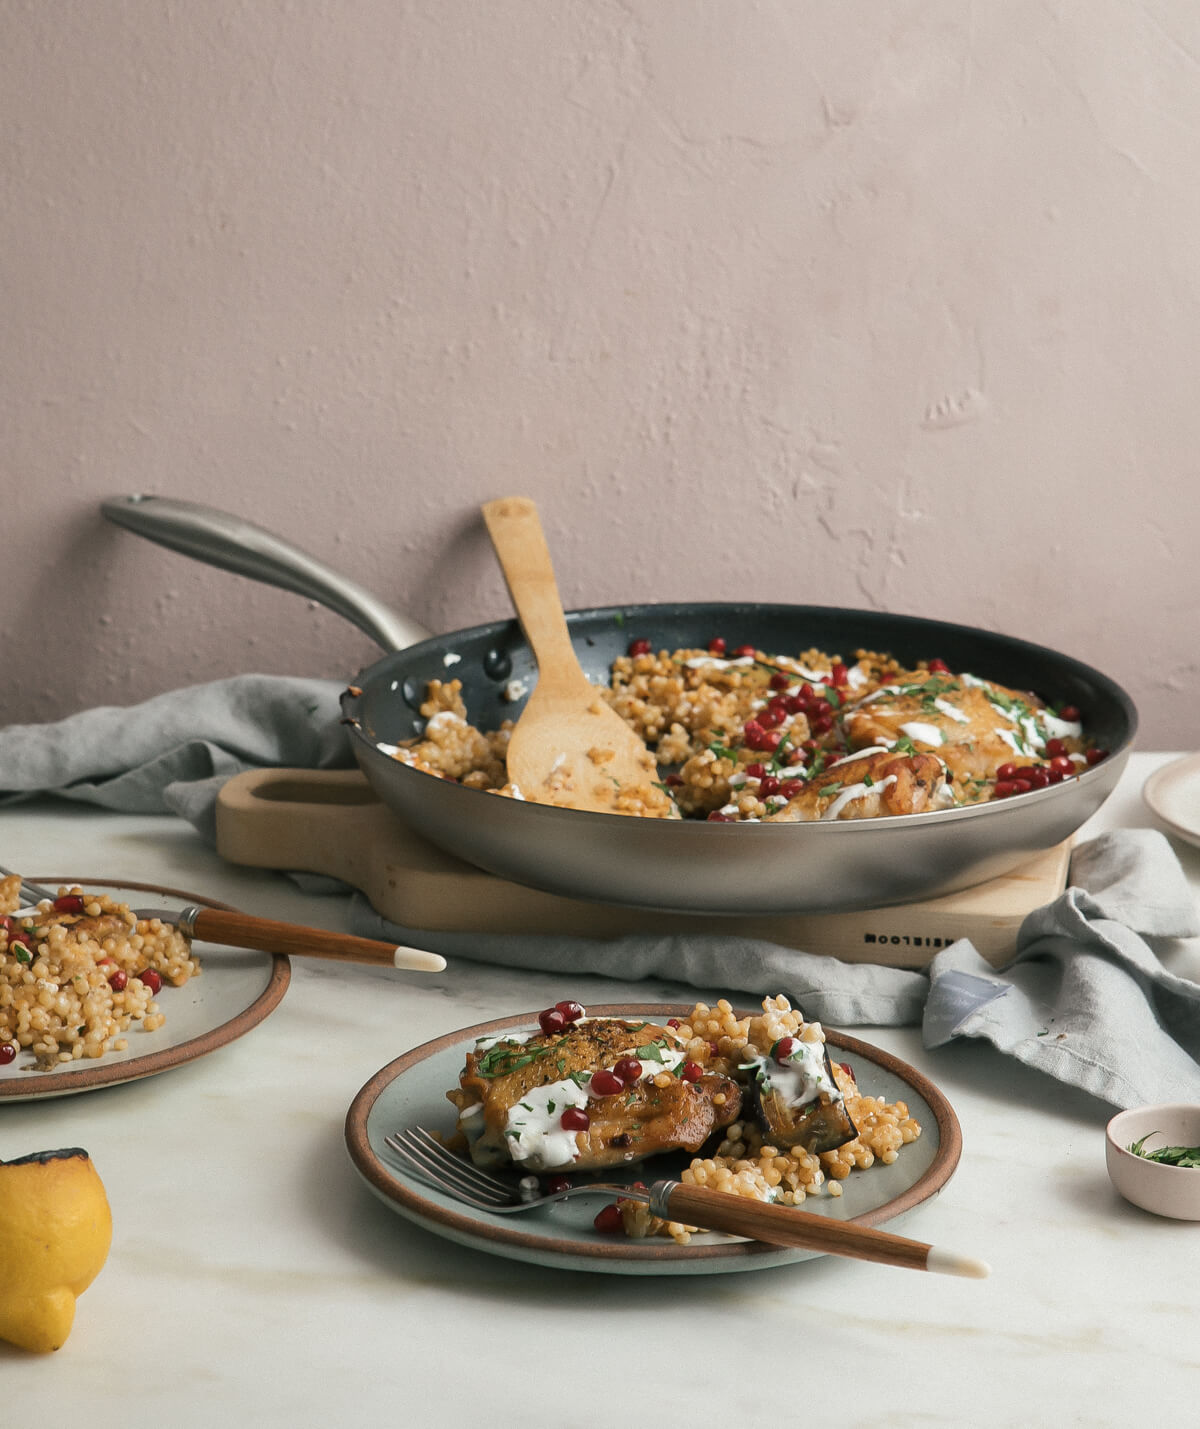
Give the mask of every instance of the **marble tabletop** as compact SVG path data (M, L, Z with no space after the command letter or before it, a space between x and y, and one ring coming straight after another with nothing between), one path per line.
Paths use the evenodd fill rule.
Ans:
M1104 1172L1104 1127L1112 1109L972 1042L926 1052L917 1028L852 1029L926 1073L950 1098L963 1128L963 1159L948 1186L896 1229L990 1261L994 1274L982 1283L828 1258L750 1273L665 1279L551 1270L463 1249L395 1215L360 1181L343 1143L346 1110L363 1083L403 1051L453 1029L571 996L590 1003L692 998L694 991L664 983L562 978L461 963L435 975L295 960L285 999L261 1026L210 1055L149 1079L71 1097L0 1104L0 1160L67 1145L87 1148L106 1185L116 1226L108 1265L81 1299L72 1336L55 1356L35 1357L0 1344L0 1419L15 1426L45 1417L98 1429L115 1426L411 1424L447 1426L502 1422L584 1429L704 1410L728 1424L803 1420L809 1408L833 1425L1123 1425L1153 1409L1155 1422L1192 1422L1200 1357L1194 1329L1200 1226L1158 1219L1119 1200ZM124 816L48 800L0 811L0 862L39 874L156 882L218 898L262 915L333 928L347 927L346 899L306 895L283 876L225 865L186 823L167 817ZM1112 827L1156 826L1139 797L1146 777L1173 756L1140 753L1081 837ZM1200 942L1165 950L1175 970L1200 980ZM1174 843L1193 887L1200 892L1200 850Z

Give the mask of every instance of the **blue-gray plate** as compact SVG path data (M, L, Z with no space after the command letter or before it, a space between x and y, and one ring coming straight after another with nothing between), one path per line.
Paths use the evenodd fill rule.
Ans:
M466 1055L478 1038L521 1028L536 1028L537 1013L526 1013L456 1031L411 1050L381 1069L358 1093L348 1111L344 1135L353 1163L370 1188L394 1211L431 1232L468 1247L544 1266L622 1274L695 1274L760 1269L810 1260L819 1254L704 1231L683 1246L665 1238L636 1240L597 1232L592 1221L603 1200L581 1196L516 1215L503 1216L466 1206L407 1173L383 1141L386 1135L414 1125L448 1134L454 1129L454 1114L445 1092L457 1086ZM902 1149L896 1162L851 1173L840 1196L810 1195L803 1208L870 1226L895 1220L936 1195L953 1173L961 1154L961 1133L955 1113L942 1093L923 1075L890 1054L857 1039L827 1030L827 1041L836 1059L850 1062L862 1093L905 1102L923 1129L920 1138ZM688 1016L689 1005L590 1006L589 1013L652 1020ZM687 1159L663 1157L625 1172L629 1180L677 1175Z

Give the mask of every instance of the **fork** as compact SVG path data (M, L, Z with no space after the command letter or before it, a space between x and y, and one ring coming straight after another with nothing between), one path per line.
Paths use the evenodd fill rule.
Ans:
M238 912L191 905L177 912L162 908L131 909L138 920L156 918L175 927L187 937L233 947L342 961L390 965L404 969L436 972L445 969L445 959L439 954L320 929L254 917ZM21 877L21 898L28 904L57 899L54 891ZM19 876L0 865L0 877Z
M804 1248L822 1253L971 1278L985 1278L991 1271L985 1262L887 1232L782 1205L761 1202L671 1180L659 1180L647 1188L596 1182L544 1194L535 1176L526 1176L516 1185L486 1173L453 1153L427 1130L417 1127L384 1136L384 1142L410 1174L468 1205L497 1214L520 1213L579 1194L606 1195L645 1203L654 1217L779 1245Z

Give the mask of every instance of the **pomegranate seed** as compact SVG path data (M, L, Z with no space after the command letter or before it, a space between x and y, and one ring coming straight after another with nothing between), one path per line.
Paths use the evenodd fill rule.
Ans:
M680 1071L680 1076L685 1082L693 1083L700 1079L703 1074L703 1070L701 1066L694 1061L689 1060L684 1063Z
M760 779L765 775L767 771L765 765L759 762L755 762L745 766L745 772L748 777Z
M766 731L764 725L756 720L747 720L743 728L743 738L747 747L758 750L763 748L762 739Z
M545 1035L551 1036L562 1032L567 1027L567 1018L559 1008L553 1007L540 1012L538 1019L539 1026Z
M1081 717L1079 709L1072 705L1068 705L1061 708L1059 712L1059 718L1065 721L1074 723L1080 721Z
M15 1060L17 1053L16 1044L10 1041L0 1044L0 1065L7 1065Z
M853 1068L851 1064L844 1062L839 1062L838 1065L845 1074L853 1079L854 1075Z
M64 895L55 899L52 905L54 911L67 914L80 915L84 914L84 900L82 895Z
M783 691L788 687L789 681L787 676L782 671L777 671L771 675L769 682L769 686L772 690L779 691Z
M788 766L795 766L803 763L805 756L802 748L791 747L782 758L784 763Z
M114 992L120 992L125 990L128 980L128 974L122 969L118 968L108 976L108 981L110 986Z
M810 720L810 729L818 735L827 733L833 728L833 720L832 715L819 715Z
M1049 784L1054 785L1058 784L1064 781L1068 774L1061 769L1056 767L1048 767L1046 771Z
M613 1234L623 1231L623 1218L619 1206L614 1202L602 1208L596 1215L593 1222L595 1229L605 1234Z
M804 707L804 703L798 695L790 695L785 698L784 703L785 708L788 714L792 715L803 712Z
M797 696L802 702L802 707L807 707L817 697L814 689L811 684L806 682L802 684L797 692Z
M834 662L831 668L830 681L836 687L840 687L845 686L848 680L848 668L843 662Z
M779 792L789 799L797 797L803 790L805 786L805 781L798 779L789 779L781 782Z
M936 657L927 661L927 668L931 673L950 674L950 668L945 661L940 658Z
M832 705L828 700L822 697L817 697L811 704L811 712L819 717L829 715L832 711Z
M776 1045L774 1055L776 1061L782 1064L789 1060L799 1044L796 1038L789 1036L784 1036Z
M638 1081L642 1074L642 1063L636 1057L626 1056L619 1059L614 1065L612 1070L619 1079L627 1085Z
M706 821L713 822L737 822L734 818L719 811L712 811L707 816Z
M1073 772L1074 767L1073 762L1069 756L1064 753L1058 753L1050 760L1049 767L1050 771L1058 771L1064 774L1069 774Z
M1033 788L1045 788L1050 782L1048 771L1040 767L1035 767L1023 772L1023 776Z
M758 713L756 724L763 729L773 729L778 727L786 716L786 712L781 712L772 705L768 705Z
M35 946L32 935L29 931L19 926L9 936L9 946L20 946L33 953Z
M571 1106L565 1109L560 1116L560 1125L563 1130L575 1132L588 1130L590 1126L590 1116L584 1108Z
M1012 762L1006 762L998 767L996 771L996 777L998 781L1009 781L1015 777L1016 773L1016 765Z
M720 1049L718 1043L710 1040L708 1044L711 1056L716 1057L720 1055Z
M589 1086L589 1094L600 1097L613 1096L624 1090L624 1083L612 1070L602 1069L592 1075Z
M734 658L741 658L754 657L756 653L754 645L744 644L735 648L732 653Z
M780 791L780 781L777 777L770 775L766 775L760 782L759 794L763 797L767 797Z
M572 1183L569 1177L560 1174L546 1178L543 1182L544 1193L551 1195L556 1195L571 1189Z
M584 1016L585 1009L577 1001L569 1000L565 1000L555 1003L555 1010L560 1011L569 1024L577 1021Z
M727 647L725 639L721 637L716 637L711 639L708 645L708 652L713 655L720 656L724 655Z
M1012 785L1013 793L1023 793L1031 791L1032 785L1026 780L1022 778L1018 778L1011 781Z
M674 1030L679 1028L682 1024L679 1018L672 1017L668 1019L666 1025Z
M640 638L631 642L628 648L628 655L632 657L636 657L652 653L652 645L650 640L645 638Z
M1061 756L1066 755L1067 749L1064 740L1057 738L1052 738L1046 741L1045 749L1046 755L1052 759Z
M997 800L1012 796L1016 791L1014 783L1011 779L997 780L994 789L994 796Z
M762 737L762 747L764 751L769 752L773 754L779 747L783 739L783 732L778 729L773 729L765 732Z
M162 977L155 969L144 969L136 975L154 996L162 990Z
M664 783L669 787L680 787L684 783L682 776L677 773L669 773L665 776Z
M1085 755L1086 761L1089 766L1097 764L1108 757L1108 751L1093 747L1086 750Z

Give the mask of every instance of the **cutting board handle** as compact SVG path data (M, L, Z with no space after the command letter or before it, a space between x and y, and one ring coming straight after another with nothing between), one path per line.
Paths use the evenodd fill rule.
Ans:
M326 874L361 888L370 871L368 863L371 827L376 820L385 829L393 819L358 770L320 771L284 768L248 771L233 777L219 790L216 807L217 851L227 860L245 866Z

